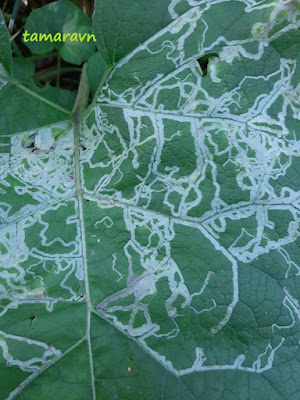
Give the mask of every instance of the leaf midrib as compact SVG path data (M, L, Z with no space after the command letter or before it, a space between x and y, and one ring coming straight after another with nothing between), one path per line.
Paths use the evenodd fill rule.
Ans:
M80 168L80 152L79 148L80 142L80 115L86 104L86 100L88 99L89 90L86 72L86 64L84 64L81 76L78 93L73 112L74 138L74 156L75 172L76 194L78 202L78 207L82 246L82 255L84 270L85 292L86 305L87 309L86 324L86 332L85 336L87 340L90 369L90 373L92 394L92 399L96 400L96 395L94 371L93 363L92 348L90 333L91 329L91 313L93 309L91 301L89 282L87 258L87 253L85 235L85 226L83 208L83 199Z
M42 96L30 89L25 86L13 78L12 77L8 77L8 81L12 84L16 86L20 89L32 96L58 110L65 113L67 115L71 117L71 112L64 108L56 104Z
M164 365L142 346L140 342L132 337L126 332L117 327L115 324L103 315L97 312L97 311L93 306L91 300L89 282L88 272L87 253L85 235L85 227L83 209L83 199L85 194L82 187L80 168L80 125L84 111L82 108L82 98L86 92L88 83L86 79L86 75L85 68L83 68L78 93L73 112L74 136L74 158L75 170L76 194L78 201L79 215L83 256L84 274L86 294L85 298L87 307L86 334L78 343L86 339L88 343L89 360L91 377L92 399L96 400L95 378L94 374L92 349L90 333L91 323L90 321L92 312L94 314L111 325L119 332L138 346L150 357L161 365L165 370L178 379L188 389L194 400L197 400L191 391L182 380L181 377L168 370L165 365ZM99 87L101 89L109 73L108 70L106 75L103 79Z

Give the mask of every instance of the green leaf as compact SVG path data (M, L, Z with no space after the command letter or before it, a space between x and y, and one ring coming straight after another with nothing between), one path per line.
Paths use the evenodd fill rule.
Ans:
M170 0L153 6L157 13L152 26L148 19L149 1L137 1L138 14L133 14L132 1L96 2L94 29L102 32L111 67L106 72L97 91L97 100L82 114L87 82L83 74L72 120L51 123L28 130L22 119L18 119L21 128L12 135L4 134L0 141L0 399L18 400L83 399L243 400L247 399L298 400L300 393L300 305L300 210L299 55L297 51L299 16L295 2L208 1L204 2ZM121 36L111 35L113 27L105 22L110 14L120 21ZM4 102L4 113L14 106ZM142 19L149 22L141 33ZM131 42L124 34L126 25Z
M9 41L9 36L7 28L2 14L0 9L0 41L1 45L0 60L1 69L0 70L0 76L6 76L8 72L9 74L11 71L11 51Z
M60 88L58 88L54 87L49 84L46 84L44 88L40 88L35 85L30 86L32 90L33 90L41 96L58 105L64 108L69 111L72 111L76 98L76 93L72 91Z
M34 75L35 71L35 66L33 61L29 59L21 57L15 57L13 58L12 59L12 74L13 76L16 80L25 84L31 81Z
M25 45L35 54L45 54L53 49L57 49L64 60L73 64L79 65L93 54L95 50L95 42L92 40L88 40L88 35L92 34L91 21L89 17L85 14L76 6L68 0L60 0L32 11L25 25L24 31L31 35L23 39ZM47 40L38 41L40 34L51 34L53 41ZM64 41L63 34L70 34ZM55 39L56 33L61 35ZM36 33L38 37L31 36Z
M98 48L102 53L108 65L113 65L136 48L140 44L149 38L172 21L172 16L168 11L168 7L172 7L169 0L149 1L141 0L137 0L130 2L127 0L108 0L104 1L95 1L95 10L93 16L93 29L96 35ZM186 5L183 9L187 9Z
M94 96L101 82L104 77L107 70L107 66L100 52L97 52L91 56L87 63L87 75L88 81L92 96Z
M11 53L9 45L9 37L2 13L0 12L0 44L1 48L0 55L0 102L1 106L0 113L0 136L5 135L9 135L40 127L52 123L65 120L70 117L69 112L65 109L40 96L26 87L21 83L15 80L11 74Z
M17 57L12 59L12 74L14 78L23 84L28 88L32 90L44 98L49 100L70 111L72 110L75 102L76 96L75 92L64 89L53 87L49 84L47 84L42 88L39 87L34 83L33 78L35 72L35 68L34 64L32 60L25 58Z

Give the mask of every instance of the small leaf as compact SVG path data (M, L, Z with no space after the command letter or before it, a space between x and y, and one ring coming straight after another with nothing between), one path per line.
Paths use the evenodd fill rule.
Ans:
M102 55L100 52L97 52L91 56L87 63L87 76L92 96L94 96L107 70L107 67Z
M51 123L65 120L70 117L67 110L57 106L57 102L52 104L42 98L37 96L34 92L18 82L11 76L11 52L7 50L9 47L9 37L2 13L0 12L0 44L1 48L0 55L0 102L1 106L0 117L0 135L8 135L21 132L28 130L37 128ZM2 110L5 104L5 112Z
M32 11L25 25L24 32L28 31L28 38L23 38L24 44L35 54L45 54L53 49L57 49L64 60L75 65L79 65L93 54L95 50L95 43L93 40L87 41L85 34L92 34L91 19L69 0L59 0ZM53 42L48 39L39 41L40 34L52 35ZM57 33L61 35L56 38L57 41L54 41L54 37ZM69 34L64 42L64 34ZM36 32L37 37L30 36ZM73 34L77 35L71 39ZM79 34L82 36L81 40Z

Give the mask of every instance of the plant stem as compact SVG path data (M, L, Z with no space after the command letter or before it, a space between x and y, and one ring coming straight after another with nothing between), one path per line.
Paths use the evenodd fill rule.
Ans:
M10 41L12 41L19 35L22 30L23 30L24 26L18 30L15 34L10 37Z
M20 0L15 0L15 1L14 5L11 19L9 23L8 29L10 33L11 34L13 30L15 20L20 3Z
M78 92L75 104L72 112L74 121L75 123L78 122L79 118L81 114L85 109L88 103L89 96L89 92L90 92L87 78L86 69L86 63L84 63L82 70L82 72L78 90Z
M83 6L82 4L83 12L88 15L89 15L89 1L87 0L83 0Z
M26 59L34 61L34 60L46 58L56 57L57 54L56 51L54 51L47 53L43 54L35 55L28 57L26 57Z
M57 52L57 66L56 83L56 87L59 87L60 83L60 76L61 62L61 58L59 52Z
M17 44L16 44L14 40L11 43L12 48L15 54L19 57L23 58L23 55Z
M5 0L5 1L2 9L3 13L6 8L8 0Z
M52 76L56 76L57 78L58 70L59 69L53 69L53 70L43 73L37 73L34 78L40 81L43 80L47 80L48 78ZM80 72L81 70L81 68L77 67L62 67L64 68L60 68L60 75L64 73L71 72Z

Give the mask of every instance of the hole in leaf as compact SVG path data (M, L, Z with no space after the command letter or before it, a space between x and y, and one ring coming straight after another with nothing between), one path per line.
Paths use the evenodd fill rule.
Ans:
M31 326L33 326L33 323L36 318L34 313L33 312L32 316L26 318L25 320L30 320L31 322Z
M210 58L214 57L218 57L218 54L216 53L209 53L203 56L198 59L197 60L201 68L203 76L205 76L207 75L207 71L209 60Z
M33 149L35 148L35 134L31 134L33 135L24 135L23 139L21 143L22 148Z

